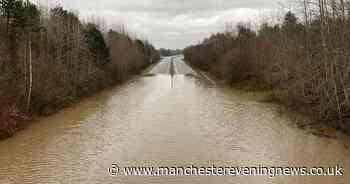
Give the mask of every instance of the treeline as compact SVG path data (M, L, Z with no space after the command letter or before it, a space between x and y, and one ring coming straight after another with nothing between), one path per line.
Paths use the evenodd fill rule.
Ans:
M182 54L182 50L178 49L173 50L171 49L166 49L162 48L157 51L159 52L161 56L167 57L168 56L172 56Z
M286 13L283 23L277 24L262 24L258 30L253 30L249 24L239 24L236 30L213 35L198 45L189 47L185 51L186 61L193 65L210 72L226 80L232 84L245 83L260 88L272 90L274 98L289 107L304 111L308 111L321 121L350 132L350 0L304 0L299 7L304 11L300 17L291 12Z
M151 44L146 41L131 38L126 33L114 31L102 32L99 25L91 22L82 22L76 14L61 7L42 10L36 5L27 0L0 0L0 118L0 137L11 136L21 125L21 121L32 114L43 115L49 114L76 101L81 97L92 94L100 89L122 81L149 65L151 61L159 60L159 54Z

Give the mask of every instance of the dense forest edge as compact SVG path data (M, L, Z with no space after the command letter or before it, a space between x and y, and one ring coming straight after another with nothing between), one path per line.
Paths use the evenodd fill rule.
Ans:
M298 7L302 13L298 14L288 11L280 23L272 23L266 22L260 25L258 29L252 27L250 23L240 23L234 28L222 33L214 34L197 45L186 48L184 52L186 62L202 70L210 73L234 86L249 86L255 90L272 91L271 99L280 103L291 110L295 110L310 115L317 121L327 126L349 133L350 127L350 1L344 0L304 0L299 2Z
M180 49L166 49L162 48L157 51L159 52L161 56L166 57L178 55L182 54L183 51Z
M25 0L0 0L0 124L0 139L12 136L19 130L27 125L31 118L35 116L42 116L51 114L78 101L83 97L91 95L104 88L123 82L153 63L158 61L160 57L155 48L146 40L137 39L130 36L123 30L112 30L104 31L98 23L82 21L77 14L60 6L52 8L44 8Z

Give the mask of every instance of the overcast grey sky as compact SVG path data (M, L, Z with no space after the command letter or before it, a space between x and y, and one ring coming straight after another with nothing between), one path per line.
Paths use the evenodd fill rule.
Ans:
M79 11L81 16L94 15L105 18L107 24L111 25L123 23L130 32L137 33L140 37L149 39L157 48L183 48L191 44L194 44L213 33L220 31L224 31L226 22L236 23L243 21L257 21L264 13L276 8L278 4L281 0L61 0L64 7Z

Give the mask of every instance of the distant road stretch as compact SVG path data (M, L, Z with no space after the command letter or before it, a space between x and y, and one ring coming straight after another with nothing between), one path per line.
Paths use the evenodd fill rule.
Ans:
M177 56L165 57L158 65L154 67L150 73L157 74L170 74L170 70L171 62L173 61L174 64L175 74L180 75L191 74L195 74L195 72L183 61L184 57L181 55Z

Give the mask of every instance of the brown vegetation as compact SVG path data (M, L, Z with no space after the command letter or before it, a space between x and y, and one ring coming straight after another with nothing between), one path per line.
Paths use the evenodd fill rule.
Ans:
M27 118L23 113L19 112L17 108L13 106L11 107L3 107L0 112L0 121L1 119L0 128L0 139L1 139L13 136L18 130L24 126L24 122L28 119Z
M237 28L237 33L231 32L215 34L198 45L190 47L185 50L186 61L200 68L209 71L233 84L237 82L248 81L258 87L273 90L275 99L288 106L299 109L307 109L319 119L333 126L346 131L350 131L350 69L349 64L350 50L350 1L344 0L305 0L300 4L304 12L299 18L291 12L286 13L283 23L274 25L263 24L258 31L252 30L248 24L240 24Z
M17 127L17 121L22 117L21 112L28 114L44 115L49 114L76 101L81 97L92 94L102 88L127 79L130 74L135 74L160 57L152 45L145 41L133 39L124 32L120 33L112 30L107 33L102 32L98 25L91 23L83 23L76 14L59 7L52 8L48 10L39 10L37 6L28 1L20 0L0 0L0 102L3 106L0 117L0 135L11 135Z

